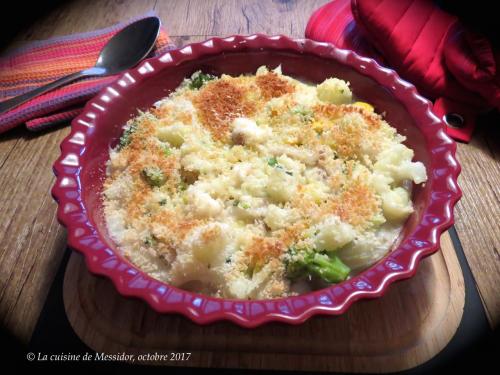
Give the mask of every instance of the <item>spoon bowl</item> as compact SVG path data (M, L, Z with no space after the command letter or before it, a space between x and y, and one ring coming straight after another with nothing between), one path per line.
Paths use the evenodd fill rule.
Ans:
M94 67L106 69L106 75L112 75L133 67L134 66L149 55L153 48L160 31L160 20L156 17L149 17L140 20L129 25L113 36L104 47L101 52Z
M147 57L152 50L159 34L161 23L158 17L147 17L130 24L114 35L102 49L94 67L77 72L61 78L53 82L0 103L0 114L8 111L40 95L78 79L85 77L96 76L109 76L131 68Z

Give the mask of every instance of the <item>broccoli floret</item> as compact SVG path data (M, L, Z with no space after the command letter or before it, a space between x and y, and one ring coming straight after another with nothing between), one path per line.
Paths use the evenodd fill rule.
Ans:
M171 155L172 155L172 151L170 147L167 145L163 145L162 148L164 156L167 157Z
M142 170L142 175L148 184L153 187L159 187L163 185L166 181L165 175L163 173L158 167L147 167Z
M301 277L306 275L305 260L301 258L297 258L297 251L294 247L290 247L287 254L289 258L285 261L286 275L289 279L293 280Z
M267 162L269 166L274 167L278 166L279 165L277 160L276 157L272 157L270 158L269 158Z
M345 280L348 276L350 272L350 268L343 263L338 256L328 254L324 254L312 251L304 251L302 257L298 256L294 256L297 254L296 250L292 248L289 252L293 260L288 262L286 268L287 277L292 280L307 275L319 278L329 283L338 283Z
M245 209L249 209L251 207L248 203L244 202L242 202L239 200L235 199L234 201L233 199L232 205L235 207L239 207Z
M137 129L137 124L132 122L124 132L121 137L118 146L118 150L120 150L130 144L131 140L131 136Z
M324 280L331 283L337 283L345 280L350 272L350 268L343 263L340 258L334 255L330 255L315 253L308 265L308 269L314 274L318 276Z
M155 237L153 235L149 235L144 239L144 243L147 247L151 247L155 245L156 245L157 241Z
M207 82L215 79L216 77L212 75L208 74L205 74L200 72L199 74L194 74L191 79L191 81L189 84L189 88L192 89L199 89Z

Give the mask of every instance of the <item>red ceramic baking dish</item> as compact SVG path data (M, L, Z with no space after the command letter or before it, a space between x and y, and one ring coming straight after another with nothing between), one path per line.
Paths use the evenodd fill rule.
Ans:
M346 311L351 304L359 299L380 297L394 281L408 278L414 275L422 258L438 251L440 234L453 224L453 207L461 195L456 179L461 169L455 158L456 144L445 134L443 122L432 113L430 102L419 95L414 86L400 79L394 71L380 66L373 60L362 57L351 51L338 49L329 44L280 36L258 35L208 39L204 42L191 44L157 58L147 60L126 73L88 102L80 116L73 120L70 133L61 144L61 154L53 166L57 179L51 193L59 204L57 213L58 221L68 229L68 243L71 248L83 254L90 272L110 278L121 295L143 299L159 313L181 313L197 323L204 324L219 320L228 320L245 327L253 327L272 321L299 324L316 314L338 315ZM198 70L219 75L223 73L234 75L254 73L261 64L273 68L281 64L284 74L307 81L318 83L331 76L339 77L350 82L353 91L359 99L372 103L400 133L407 137L406 144L414 150L416 159L422 161L427 168L428 180L423 186L416 186L413 191L414 212L405 225L398 245L380 261L356 276L339 284L303 295L273 300L229 300L210 297L178 289L156 280L139 270L122 256L109 236L103 218L101 192L110 147L116 145L126 121L137 113L138 109L145 110L175 89L183 79Z

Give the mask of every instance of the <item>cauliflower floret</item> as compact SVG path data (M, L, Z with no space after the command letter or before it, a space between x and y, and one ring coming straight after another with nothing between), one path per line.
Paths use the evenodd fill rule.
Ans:
M427 175L425 167L423 163L419 161L416 162L406 161L401 164L400 176L405 179L413 180L415 184L419 184L425 182L427 179Z
M110 153L110 158L108 164L108 169L109 175L112 170L114 172L121 171L125 170L128 164L128 159L129 158L125 157L125 154L117 152L116 150L111 150Z
M346 104L351 103L352 99L352 93L349 87L347 82L336 78L328 78L324 82L317 86L317 95L320 100L324 102L335 104Z
M417 185L427 180L427 176L425 166L420 162L410 162L414 155L414 151L402 144L396 144L391 147L381 152L376 163L374 165L374 171L378 172L388 177L392 178L397 182L407 179L413 180Z
M211 151L213 146L213 142L209 135L202 131L194 132L183 134L184 140L180 148L181 153L182 157L192 153L201 153Z
M234 277L227 281L227 289L228 293L231 298L237 298L241 299L250 298L256 298L261 290L266 287L266 284L268 284L269 280L273 273L271 265L267 264L259 271L254 273L251 279L244 276L243 274L239 277Z
M264 153L271 154L275 156L279 156L284 154L291 158L299 161L309 166L315 165L317 163L318 157L317 153L313 150L301 147L277 144L271 144L264 147L260 148L260 151Z
M252 169L252 165L248 162L242 162L235 164L232 169L232 176L235 186L240 186L246 179L246 178L250 173Z
M225 249L230 241L229 237L231 232L229 227L227 224L214 222L195 228L188 236L185 240L183 245L185 249L191 251L195 259L204 264L212 266L222 264L225 259Z
M357 163L358 164L355 164L353 169L351 179L365 181L369 179L371 175L371 171L368 168L361 164Z
M272 171L271 171L266 189L267 194L273 201L282 203L286 202L290 200L294 194L297 188L297 183L296 179L291 176L284 171L274 167Z
M254 120L247 118L236 118L233 122L232 139L235 144L258 144L263 142L269 135L269 130L264 128L259 127Z
M193 212L195 216L201 218L214 217L222 211L222 206L218 200L214 199L206 192L202 190L195 185L190 185L186 192L187 200L189 204L186 206L187 212Z
M232 179L228 176L221 176L220 178L216 179L207 180L198 182L198 186L204 191L208 193L212 198L218 199L227 200L230 195L235 192L232 186Z
M280 229L286 227L289 223L291 218L291 214L290 210L284 209L272 204L267 207L267 212L264 218L264 221L271 230L275 230Z
M267 67L268 66L263 65L259 67L256 72L256 76L263 75L267 74L269 71Z
M269 69L264 65L263 65L259 67L256 72L256 76L263 75L269 73ZM279 75L282 75L282 69L281 64L276 67L277 68L272 69L273 72Z
M251 280L242 277L240 278L235 278L235 279L228 282L227 283L227 287L228 295L233 298L242 299L247 298L248 294L248 290L250 289L251 285Z
M168 142L171 146L175 147L179 147L183 144L185 140L186 134L189 130L182 124L178 123L179 124L174 124L170 126L160 127L157 131L157 138L164 142Z
M390 185L394 182L392 178L380 173L375 172L370 176L371 184L371 185L378 194L381 194L390 190L391 189Z
M313 86L297 86L295 91L293 95L295 102L300 104L305 107L311 107L315 105L318 101L316 88Z
M194 171L199 172L205 174L211 172L216 166L208 160L204 158L200 157L200 155L195 153L191 153L193 154L188 154L181 158L181 164L184 169L188 171Z
M269 182L269 178L262 169L253 168L245 178L241 185L241 190L253 196L258 197L265 197L266 193L266 185L267 187Z
M300 175L304 170L305 172L306 167L304 164L299 161L295 160L291 158L285 154L282 155L276 158L277 164L283 168L288 172L293 174L294 175Z
M282 72L282 68L281 64L279 65L275 68L274 67L273 72L279 75L280 75L284 74Z
M395 221L401 221L407 218L413 211L412 204L411 204L409 192L405 189L401 187L398 187L394 189L386 192L381 195L383 203L382 204L384 215L388 220Z
M329 215L323 222L316 226L316 231L318 231L315 238L315 245L317 250L321 250L334 251L344 246L354 240L356 232L351 225L340 220L339 216Z
M323 169L316 167L308 169L304 172L304 178L305 176L307 182L309 183L320 182L325 182L327 178L327 172Z
M375 232L370 231L358 234L352 242L343 248L339 250L336 254L345 264L355 271L364 269L383 257L389 250L388 246L395 243L401 228L399 224L389 223L385 223Z
M303 186L302 192L308 197L318 204L327 199L329 195L330 191L329 187L326 184L318 182L314 182Z
M305 171L304 175L307 184L303 184L303 190L304 194L312 199L317 203L321 202L327 198L330 192L330 188L327 183L327 173L323 169L317 168L313 168Z
M242 220L251 220L262 217L265 213L266 209L263 205L265 201L261 198L253 197L249 195L243 194L236 200L233 203L232 211L236 218Z
M120 240L121 242L126 230L125 220L126 212L123 208L118 210L106 210L106 224L109 232L115 240Z

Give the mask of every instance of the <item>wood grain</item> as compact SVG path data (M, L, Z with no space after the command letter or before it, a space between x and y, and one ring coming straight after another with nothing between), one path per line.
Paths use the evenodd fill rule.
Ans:
M312 11L325 4L328 0L249 0L245 1L237 0L224 0L188 1L159 1L154 7L172 35L220 35L224 36L236 34L250 34L259 32L270 34L285 34L296 37L303 37L305 26Z
M58 266L65 247L65 232L57 222L55 215L56 205L49 192L54 181L51 167L55 157L59 151L59 143L69 130L65 129L38 135L30 134L24 130L15 130L0 141L0 236L1 240L0 247L0 320L11 332L24 341L28 341L44 302L49 288Z
M34 134L20 128L0 136L0 324L24 341L28 341L65 248L65 232L55 221L56 204L52 200L49 193L53 181L51 165L59 154L58 144L68 131L65 127L41 134ZM97 1L75 0L62 5L18 35L13 45L60 35L95 30L155 10L161 17L164 25L176 43L183 44L204 39L208 36L241 33L263 32L301 37L311 11L328 0L265 0L217 0L200 1L176 0L105 0ZM464 197L457 208L457 230L492 323L498 325L500 317L500 296L495 287L500 283L499 230L498 225L500 209L498 189L500 178L498 163L498 144L498 133L479 136L471 145L459 145L459 156L464 167L461 179Z
M414 278L394 284L383 298L357 302L346 313L338 317L316 317L299 326L290 326L283 324L270 324L251 330L241 328L227 322L199 326L180 316L155 314L143 301L127 299L117 294L110 281L89 274L81 256L77 253L71 256L66 272L63 291L67 315L75 331L85 343L97 352L116 353L148 353L178 351L192 351L192 358L186 362L165 362L157 364L205 367L247 368L316 371L374 372L399 371L423 363L439 352L451 339L461 320L464 303L464 287L462 274L448 234L442 236L442 251L424 260Z
M102 0L98 1L78 0L74 0L66 3L55 9L46 16L35 23L17 36L15 43L21 43L27 41L47 39L51 37L76 33L91 31L111 26L115 24L143 14L153 10L156 0Z
M320 6L328 2L328 0L175 0L103 0L96 2L90 2L86 0L78 0L56 9L43 19L38 21L16 38L17 42L28 41L36 39L44 39L54 36L94 30L98 28L103 28L135 16L141 15L149 11L154 11L158 14L169 34L173 36L193 36L245 34L258 33L277 34L281 33L296 37L302 37L309 15Z
M458 155L457 155L462 166L462 171L459 183L463 191L463 197L456 208L456 228L466 256L476 282L486 310L488 318L493 327L497 327L500 322L500 295L498 287L500 283L500 158L500 123L488 123L477 130L470 144L458 144Z

